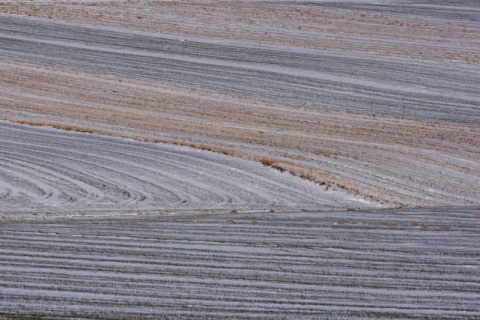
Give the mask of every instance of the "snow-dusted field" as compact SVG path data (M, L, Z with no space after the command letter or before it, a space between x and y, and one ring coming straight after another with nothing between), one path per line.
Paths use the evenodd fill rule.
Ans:
M72 214L141 213L145 210L163 211L170 209L191 211L212 210L284 210L288 208L305 209L363 208L370 205L344 192L326 190L326 186L321 187L313 183L255 162L221 154L165 144L156 144L83 133L73 133L41 127L32 127L0 122L0 129L0 215L5 218L27 215Z
M327 182L367 201L394 206L480 205L480 107L480 26L480 9L477 2L427 4L416 1L316 1L312 2L272 1L139 1L105 2L4 2L0 9L0 102L2 119L64 124L129 135L232 149L245 158L269 157L286 170L300 176L302 168L317 183Z
M476 1L373 0L265 1L186 0L168 1L134 0L21 1L0 0L0 319L47 319L272 318L480 319L480 90L480 3Z
M480 208L455 208L451 209L393 210L345 212L311 212L281 213L150 215L121 217L20 220L3 221L0 227L2 242L0 249L0 309L2 313L43 316L47 319L75 317L81 318L118 319L178 318L213 319L265 318L272 319L359 319L478 319L480 312L480 269L479 248Z
M8 59L82 71L116 76L197 89L213 91L292 105L385 116L399 116L410 119L476 125L480 116L478 87L480 83L480 70L409 61L388 61L347 54L339 55L331 52L311 51L287 47L273 48L244 47L234 44L213 43L202 39L185 40L180 37L166 37L161 34L131 32L127 30L98 27L60 24L1 16L0 23L2 49Z

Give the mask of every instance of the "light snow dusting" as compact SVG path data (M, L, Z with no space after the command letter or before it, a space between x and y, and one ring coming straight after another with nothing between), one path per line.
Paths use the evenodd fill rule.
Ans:
M480 2L475 0L317 0L313 1L207 0L75 0L0 1L0 319L480 319Z

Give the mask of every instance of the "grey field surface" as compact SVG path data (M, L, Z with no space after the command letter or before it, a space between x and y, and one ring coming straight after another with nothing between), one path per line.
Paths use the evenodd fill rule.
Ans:
M480 319L480 1L469 0L318 0L314 1L200 0L75 0L0 0L0 319L456 319Z
M437 65L405 62L390 62L361 57L291 51L287 48L273 49L253 48L204 42L198 40L170 39L157 35L135 34L90 27L60 25L48 22L32 21L0 16L0 36L3 54L13 61L32 62L52 66L126 77L147 81L258 98L274 102L366 114L403 117L422 120L464 124L478 124L480 114L478 88L480 84L480 73L452 67L441 68Z
M0 122L0 147L2 155L0 162L0 195L1 199L0 216L5 217L46 214L83 214L120 212L135 213L139 210L268 210L278 208L318 208L329 209L363 208L367 205L358 198L329 191L312 183L254 162L220 154L165 144L155 144L82 133L67 133L63 131L40 127L30 127Z
M259 318L350 319L477 319L480 312L480 266L478 238L480 208L452 208L341 212L320 212L148 215L130 217L76 218L4 221L0 226L2 241L0 256L1 309L4 314L29 314L48 319L83 318L148 319L193 317L199 319Z

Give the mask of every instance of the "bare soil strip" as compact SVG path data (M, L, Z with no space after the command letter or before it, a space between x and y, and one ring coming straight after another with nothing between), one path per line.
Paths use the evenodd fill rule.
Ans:
M441 122L475 125L480 117L478 87L480 83L479 73L469 70L447 67L437 64L421 64L410 61L393 61L351 56L340 56L325 52L308 53L299 49L293 52L284 47L272 49L206 42L201 39L187 41L167 38L157 35L131 33L126 30L121 31L5 17L0 17L0 37L4 54L8 59L82 71L116 76L195 89L205 90L297 106L304 106L315 110L322 109Z

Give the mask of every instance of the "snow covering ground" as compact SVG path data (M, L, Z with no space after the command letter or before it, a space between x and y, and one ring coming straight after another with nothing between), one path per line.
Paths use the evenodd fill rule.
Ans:
M256 318L317 319L321 318L432 319L480 319L479 239L480 213L480 9L479 1L368 0L348 1L205 1L199 0L155 1L144 0L0 1L0 319L149 319L170 318L223 319Z
M41 127L32 127L0 122L0 147L1 151L0 166L0 215L7 217L29 214L95 214L118 212L135 214L147 210L164 211L170 209L188 211L213 210L253 210L318 209L363 208L372 206L346 193L330 191L313 183L255 162L221 154L184 147L165 144L156 144L83 133L75 133Z
M457 10L449 6L420 6L404 1L386 4L315 2L214 2L195 1L173 2L142 1L89 4L62 2L51 5L6 3L0 9L0 38L2 43L0 91L0 118L69 125L109 132L231 149L245 158L269 157L284 169L298 175L307 175L318 183L328 183L368 202L392 206L480 205L480 107L480 48L478 41L480 34L478 5L471 1Z
M368 319L477 319L480 312L480 266L478 243L480 223L480 208L453 208L368 211L269 213L147 215L115 217L4 220L0 226L2 242L0 249L0 310L4 315L28 315L48 319L85 318L108 319L149 319L172 318L219 319L259 318L266 319Z

